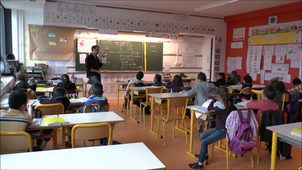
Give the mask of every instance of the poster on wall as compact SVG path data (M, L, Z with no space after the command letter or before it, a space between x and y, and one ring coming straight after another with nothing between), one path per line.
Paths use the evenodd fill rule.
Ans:
M288 74L289 68L289 64L272 64L272 71L270 72L275 73L284 74Z
M262 46L249 46L248 48L246 64L247 73L255 73L260 72L260 67L262 55Z
M233 29L233 41L236 41L245 40L245 27L241 27L243 28L237 28Z
M94 39L78 39L78 52L91 52L91 47L94 45L96 45L96 40Z

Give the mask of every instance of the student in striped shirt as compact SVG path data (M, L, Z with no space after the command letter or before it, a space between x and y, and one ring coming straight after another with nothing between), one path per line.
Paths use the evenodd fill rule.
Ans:
M32 115L31 117L32 110L32 106L27 106L27 96L24 92L19 90L15 90L10 94L9 99L9 109L7 110L1 110L0 117L0 123L1 131L25 131L26 127L30 125L32 121ZM12 153L25 152L28 150L5 150L1 149L1 154L8 153ZM27 108L29 113L24 113Z

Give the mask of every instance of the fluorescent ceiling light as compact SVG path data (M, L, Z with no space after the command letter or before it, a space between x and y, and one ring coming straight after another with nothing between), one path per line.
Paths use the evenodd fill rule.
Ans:
M199 7L200 8L195 8L194 11L200 11L216 7L230 3L238 1L239 0L226 0L222 1L215 3Z

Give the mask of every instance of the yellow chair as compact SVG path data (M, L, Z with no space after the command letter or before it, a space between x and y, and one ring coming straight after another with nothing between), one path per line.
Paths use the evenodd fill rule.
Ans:
M142 108L142 106L143 104L143 119L144 124L145 126L145 108L148 106L150 106L151 102L149 102L149 98L148 94L158 93L162 93L162 89L163 91L162 87L158 88L146 88L146 102L141 102L139 107ZM141 114L142 109L141 110L140 108L140 110L139 119L140 121L141 119L141 115L142 113Z
M97 123L95 124L78 124L74 126L73 127L71 133L71 140L72 148L75 148L75 140L94 140L98 139L107 138L108 136L108 145L112 145L112 128L110 123Z
M31 93L29 92L23 92L27 95L27 99L36 99L36 96L31 95Z
M59 103L54 103L56 104L40 104L38 105L33 109L37 110L37 109L42 111L44 115L53 115L64 114L64 108L63 104ZM36 136L38 137L33 138L33 142L37 139L52 138L56 138L56 134L57 134L56 132L53 134L46 135L40 136ZM53 132L55 131L60 131L61 129L60 127L59 129L53 128ZM54 141L53 144L53 149L55 149L57 145ZM62 132L62 136L64 136L65 133Z
M1 140L0 144L1 148L1 154L17 153L22 152L27 152L29 149L30 153L32 151L32 147L31 138L29 134L23 131L7 132L2 131L1 133L0 131Z
M106 111L109 111L109 107L110 107L109 103L106 103L108 104L103 106ZM88 113L89 111L89 110L86 105L83 110L83 113ZM93 103L90 105L95 106L99 106L99 104L97 103Z
M167 114L158 116L157 127L157 139L159 135L159 128L160 120L164 121L163 122L163 132L164 146L166 146L166 142L165 127L166 122L173 120L173 138L175 134L175 124L176 120L181 120L184 124L184 128L186 129L182 132L184 132L186 136L186 143L188 143L187 135L187 131L186 122L184 121L185 115L185 111L186 111L185 107L186 107L188 102L188 98L187 97L184 97L180 98L173 98L167 99ZM184 109L183 110L181 113L181 115L177 114L170 114L171 110L171 107L180 108Z
M123 110L127 110L127 116L130 116L128 114L128 110L130 107L130 97L131 91L132 90L128 89L128 93L127 91L124 97L124 99L127 99L127 103L124 103ZM127 85L126 87L133 87L134 85L134 83L130 83L129 86ZM127 107L125 107L125 104L127 104Z
M285 106L286 108L285 103L289 102L289 94L283 94L282 99L282 107L281 111L284 111ZM287 114L288 113L284 112L284 123L287 123Z
M251 92L252 88L250 87L246 87L242 89L239 93L241 96L241 94L246 95L252 95L252 90Z
M242 83L242 82L238 82L237 85L243 84Z

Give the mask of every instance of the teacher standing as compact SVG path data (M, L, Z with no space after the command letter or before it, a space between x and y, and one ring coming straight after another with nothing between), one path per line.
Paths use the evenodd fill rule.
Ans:
M86 72L87 78L91 81L89 82L96 83L100 83L101 81L101 77L100 75L101 71L99 70L103 65L100 60L98 56L98 55L100 48L99 46L95 45L91 47L91 51L90 55L87 56L85 60ZM104 55L103 57L105 57Z

